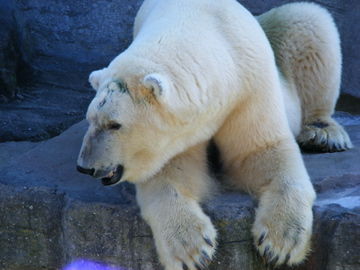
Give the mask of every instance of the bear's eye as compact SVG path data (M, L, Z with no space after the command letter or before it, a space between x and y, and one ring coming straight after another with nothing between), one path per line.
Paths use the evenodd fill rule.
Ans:
M114 122L113 122L108 125L108 129L113 130L119 130L121 128L121 124Z

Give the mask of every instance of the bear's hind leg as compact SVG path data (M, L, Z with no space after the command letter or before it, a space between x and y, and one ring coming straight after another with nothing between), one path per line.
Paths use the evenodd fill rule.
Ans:
M327 10L314 3L292 3L274 9L260 16L259 20L269 39L275 54L278 67L290 83L295 85L301 102L302 112L302 126L301 131L297 138L298 143L304 150L311 151L330 152L343 151L352 147L350 139L345 130L332 117L339 94L341 75L341 52L339 35L333 19Z
M341 71L341 52L339 35L331 15L324 9L319 6L310 4L305 10L304 19L308 23L303 25L304 41L304 46L298 56L298 60L294 65L294 76L297 89L302 102L303 120L301 132L297 137L298 144L305 150L320 152L330 152L343 151L352 148L352 144L348 135L341 125L336 122L332 117L339 94L340 89Z
M307 5L303 3L303 9L298 11L298 20L304 19L302 23L298 23L298 27L297 31L302 32L301 37L303 41L295 44L298 54L294 54L293 76L295 83L302 105L302 112L303 118L301 131L297 138L299 144L305 151L328 152L344 151L351 148L352 144L348 135L341 125L336 122L332 117L339 94L340 89L341 71L341 52L339 35L331 15L324 9L319 6L312 4Z
M210 262L215 252L216 244L216 231L209 218L202 210L199 203L211 190L212 183L207 173L206 162L206 145L199 145L172 159L160 173L153 178L142 184L137 184L137 199L141 209L141 214L150 226L152 230L159 258L166 270L192 270L205 269Z

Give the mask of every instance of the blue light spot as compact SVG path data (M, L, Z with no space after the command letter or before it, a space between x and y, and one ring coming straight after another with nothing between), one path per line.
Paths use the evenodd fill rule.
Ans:
M130 270L122 267L110 266L102 263L96 262L89 260L80 259L75 261L74 261L62 269L65 270Z

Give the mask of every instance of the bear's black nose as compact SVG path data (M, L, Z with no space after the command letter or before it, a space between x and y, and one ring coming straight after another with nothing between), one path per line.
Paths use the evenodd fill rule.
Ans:
M81 172L79 173L87 174L91 176L93 176L95 171L95 169L91 168L93 169L84 168L80 166L75 167L77 168L77 171Z

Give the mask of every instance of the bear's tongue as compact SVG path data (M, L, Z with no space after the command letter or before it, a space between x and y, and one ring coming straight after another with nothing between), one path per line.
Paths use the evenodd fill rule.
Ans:
M106 178L112 178L114 174L114 171L112 171L108 173L109 174L104 177Z
M102 184L105 185L111 185L112 183L112 178L114 177L115 173L114 171L110 171L106 176L101 179L102 180Z

